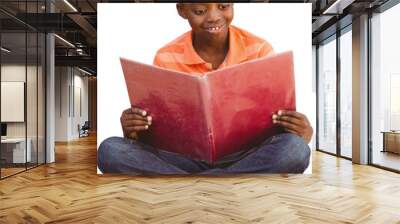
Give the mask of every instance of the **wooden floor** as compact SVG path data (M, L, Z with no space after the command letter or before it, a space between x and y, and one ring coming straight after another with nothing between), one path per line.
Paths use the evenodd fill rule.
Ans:
M18 167L14 167L8 168L10 167L4 168L0 168L1 170L1 178L3 178L19 173L24 171L28 169L31 169L37 166L37 164L33 164L33 163L30 164L28 163L26 168L24 164L19 164Z
M26 170L25 166L24 168L0 168L1 170L1 176L2 178L5 177L15 174L22 171Z
M57 144L56 163L39 167L21 174L0 181L0 223L173 223L336 223L400 223L400 175L369 166L352 165L350 161L336 158L332 156L317 152L313 152L313 175L246 175L223 177L132 177L120 175L110 175L100 176L96 174L96 139L91 137L67 144Z

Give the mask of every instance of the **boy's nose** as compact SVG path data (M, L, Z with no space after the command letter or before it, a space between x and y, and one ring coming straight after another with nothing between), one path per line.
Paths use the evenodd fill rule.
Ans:
M222 16L220 12L217 11L219 10L211 10L208 15L207 20L208 23L214 23L218 22L221 18Z

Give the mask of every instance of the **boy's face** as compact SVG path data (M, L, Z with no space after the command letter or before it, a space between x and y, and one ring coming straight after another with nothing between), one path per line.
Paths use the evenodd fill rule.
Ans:
M217 37L226 37L228 32L228 28L233 18L233 3L181 3L177 5L178 12L181 17L188 20L193 32L197 35L214 38Z

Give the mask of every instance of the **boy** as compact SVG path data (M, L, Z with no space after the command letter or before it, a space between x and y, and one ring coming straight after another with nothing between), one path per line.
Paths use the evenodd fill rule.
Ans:
M140 138L140 132L146 131L152 122L148 112L136 107L123 111L121 118L121 124L125 138L113 137L105 140L100 146L98 152L98 165L101 171L105 173L152 174L190 174L194 173L205 174L244 173L302 173L308 167L310 154L309 144L313 131L308 120L303 114L293 111L280 111L272 117L274 123L280 124L287 133L277 135L265 140L262 144L247 151L235 153L224 158L212 165L202 161L197 161L181 155L157 149L139 142ZM233 3L177 3L177 9L180 16L188 21L192 30L182 35L159 50L154 60L155 65L162 67L190 73L201 73L221 68L268 55L273 53L273 49L270 44L248 32L230 25L233 18Z

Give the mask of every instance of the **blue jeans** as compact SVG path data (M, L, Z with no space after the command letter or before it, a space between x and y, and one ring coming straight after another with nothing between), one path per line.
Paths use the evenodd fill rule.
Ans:
M228 156L220 161L213 165L186 157L182 155L157 149L137 141L119 137L111 137L103 141L99 147L98 152L98 167L104 173L121 173L134 175L143 174L223 174L246 173L303 173L308 166L310 158L310 149L303 139L293 134L285 133L271 137L258 146L253 148L246 152L241 154Z

